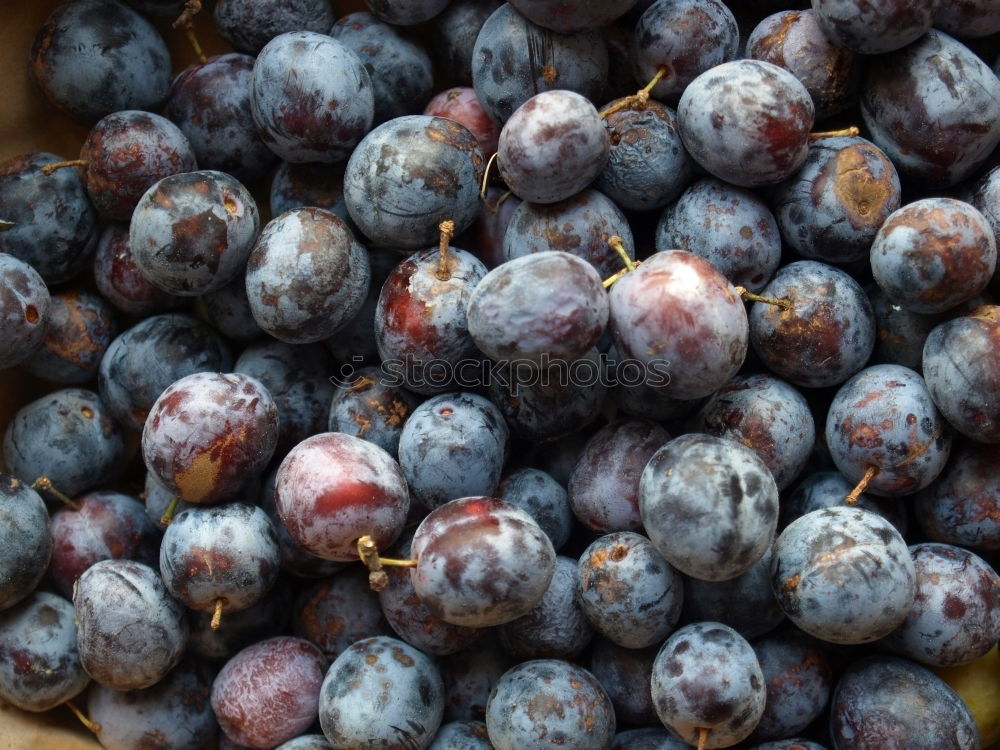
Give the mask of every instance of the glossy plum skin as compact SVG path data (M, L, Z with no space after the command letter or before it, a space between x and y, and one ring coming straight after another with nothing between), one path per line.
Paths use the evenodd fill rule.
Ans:
M645 530L655 547L669 563L685 574L704 580L719 581L733 578L745 572L764 555L774 538L778 511L778 491L770 470L754 452L733 440L698 434L689 434L675 438L660 448L650 459L643 471L639 486L639 508Z
M351 150L371 127L374 110L374 102L371 78L358 57L343 44L325 34L311 31L295 31L277 35L260 51L252 70L252 112L260 137L269 148L286 161L298 163L309 162L337 163L347 158Z
M166 118L152 113L133 110L123 110L105 116L93 126L82 145L79 158L87 163L84 178L88 193L95 207L104 217L117 221L129 221L135 207L145 192L159 180L170 175L194 171L198 167L193 148L181 130Z
M764 678L757 658L749 643L731 628L718 623L696 623L677 630L665 641L654 662L651 683L652 694L657 714L666 727L690 744L699 743L699 728L710 728L705 748L727 747L737 743L749 735L758 722L764 710L766 695Z
M420 524L413 539L411 555L418 563L410 572L414 587L419 597L430 609L447 622L474 627L497 625L516 619L531 610L545 593L554 571L556 555L549 538L527 513L503 501L486 497L469 497L453 500L432 511Z
M770 63L745 59L722 64L699 75L685 88L678 105L678 118L681 137L687 150L696 162L714 176L741 187L756 187L775 184L791 176L801 167L808 153L808 135L814 120L814 106L805 86L789 72ZM747 97L752 97L752 104L746 104Z
M555 89L574 91L590 99L598 99L608 74L608 53L604 41L596 31L586 31L569 34L556 33L532 23L508 4L504 4L491 14L480 29L472 52L472 82L481 105L495 121L502 124L527 100L538 93Z
M316 646L301 639L281 635L247 647L231 658L216 676L211 688L211 706L222 730L232 741L251 748L272 748L305 732L316 720L320 691L328 661Z
M755 301L749 313L750 341L759 357L774 373L799 387L818 388L842 383L863 368L870 356L875 344L874 315L869 301L860 285L845 272L817 261L797 261L782 267L761 293L767 297L788 300L790 309Z
M874 750L887 747L887 743L913 750L976 750L980 748L979 734L974 720L962 699L943 681L927 669L910 661L892 657L874 656L853 663L840 678L832 698L830 722L830 732L835 750L843 750L848 747L858 750Z
M490 741L497 750L519 750L526 747L565 746L581 750L600 750L607 747L615 733L616 719L613 706L605 690L588 670L565 661L554 659L541 659L522 662L505 673L493 688L487 708L486 721Z
M430 744L441 723L444 709L444 689L439 670L430 657L402 641L385 636L378 636L355 642L333 662L322 684L319 703L320 724L326 737L337 747L407 748L423 748Z
M335 391L330 404L327 428L329 432L342 432L371 442L388 452L393 458L398 458L399 442L403 427L420 400L404 388L387 385L383 381L381 370L374 367L358 369L352 381L343 385Z
M425 106L423 114L453 119L469 129L476 137L484 156L489 157L497 151L499 129L495 122L487 115L471 87L454 87L436 94Z
M137 268L128 240L129 226L111 223L107 225L99 238L93 258L93 275L96 288L103 298L119 311L128 315L145 317L184 305L185 300L167 293L150 283Z
M351 217L364 235L376 245L392 247L399 250L414 250L430 246L439 239L441 221L452 220L457 235L472 225L480 209L478 194L486 162L475 136L464 126L452 120L425 115L407 115L382 124L367 134L350 156L344 176L345 201Z
M61 111L83 121L94 121L112 112L130 109L157 108L166 96L170 82L170 54L162 37L143 16L121 3L107 0L79 0L59 6L49 17L37 33L31 46L29 71L44 98Z
M944 312L984 291L997 266L997 249L993 232L985 217L969 204L949 198L927 198L906 205L889 216L877 233L871 247L871 267L876 282L890 300L913 312L927 314Z
M524 361L542 366L560 361L572 361L582 356L596 344L607 324L609 311L608 298L598 273L590 263L570 253L553 250L534 253L509 261L491 271L477 284L468 302L467 319L469 333L480 351L495 360Z
M661 392L680 399L695 399L709 395L733 377L742 365L747 351L749 327L745 308L735 289L722 274L703 258L682 250L671 250L655 254L612 286L610 294L610 328L616 349L622 358L638 360L659 375L669 377Z
M0 357L0 368L13 367L28 358L41 347L45 339L51 301L51 295L42 278L30 265L7 253L0 253L0 341L3 345L3 353Z
M171 175L160 180L145 192L134 209L130 225L129 242L137 267L150 282L169 293L184 296L195 296L219 290L241 274L260 229L259 212L255 201L247 189L233 177L223 172L204 170Z
M560 550L569 540L572 530L573 515L570 509L566 490L552 476L541 470L530 468L521 468L506 474L497 489L497 497L526 511L532 516L549 537L556 551Z
M3 459L10 473L29 483L42 476L48 477L57 490L72 497L113 477L121 466L124 453L124 441L121 429L97 394L86 389L70 388L53 392L22 407L7 426L3 443Z
M918 0L891 0L875 5L857 0L812 0L812 10L823 33L836 45L864 55L880 54L899 49L917 40L931 28L939 0L925 2Z
M875 495L890 497L905 496L925 487L939 475L946 463L951 447L951 430L937 409L923 378L913 371L897 365L875 365L862 371L845 383L834 397L827 415L825 438L835 465L849 481L858 482L871 465L878 469L865 491Z
M130 496L111 491L96 491L75 499L81 508L62 507L54 512L51 519L53 554L49 571L62 595L71 597L74 581L94 563L103 559L131 559L153 566L157 563L161 535L158 528L147 515L142 504Z
M916 576L913 561L899 532L881 516L862 509L840 506L811 512L793 521L776 539L771 569L772 586L778 600L789 619L810 635L836 644L855 644L871 642L886 635L903 622L913 603L916 590Z
M597 539L581 554L577 568L579 584L578 598L581 609L596 631L619 646L636 649L652 646L663 641L674 628L680 617L684 591L681 576L660 554L646 537L634 532L624 531L611 533Z
M996 395L1000 390L1000 372L996 342L1000 339L1000 306L986 305L938 326L931 331L924 346L923 359L923 371L928 390L935 403L952 426L967 437L982 443L1000 443L1000 411L997 407Z
M871 244L883 222L901 206L901 184L895 167L882 150L861 137L838 136L820 139L811 144L803 167L785 182L776 187L772 199L776 218L784 238L802 257L833 264L851 263L869 257Z
M343 327L357 314L365 300L370 285L371 269L364 247L357 241L345 222L333 213L315 207L303 207L291 210L271 220L264 228L252 250L247 262L246 291L253 317L264 331L287 343L313 343L329 337Z
M90 678L81 665L77 645L77 629L74 623L74 609L70 602L54 594L38 590L15 606L0 612L0 698L16 707L26 711L45 711L75 697L87 687Z
M833 687L834 662L830 655L819 643L797 633L781 634L768 636L752 644L763 672L767 695L764 712L750 739L761 740L792 737L803 732L821 713L827 704Z
M2 533L0 540L0 611L7 609L31 594L44 576L52 555L53 545L48 513L42 498L31 488L12 475L0 474L0 517Z
M558 89L540 93L528 99L514 111L501 129L497 150L499 173L510 189L524 201L547 204L564 200L581 191L600 175L609 156L610 137L594 105L582 95L568 90Z
M131 690L149 687L157 683L181 660L190 630L182 606L168 594L156 571L142 563L126 560L102 560L89 567L78 580L73 595L78 632L78 646L82 665L96 682L116 690Z
M246 54L229 53L211 57L206 62L189 66L174 78L166 106L166 116L176 124L188 138L201 168L226 172L242 182L253 182L265 176L275 160L275 156L258 135L252 116L251 101L251 76L254 58Z
M163 485L188 502L212 504L233 497L248 479L262 472L273 454L278 436L278 412L273 400L261 382L246 375L199 372L184 377L170 385L156 400L143 427L141 446L144 463Z
M80 171L74 168L60 169L47 176L40 171L45 165L63 161L62 157L50 153L42 152L14 157L0 164L0 200L3 206L3 219L15 225L0 233L0 250L31 265L48 284L56 284L69 280L85 266L100 233L97 212L90 200Z
M291 450L282 462L276 479L276 503L279 516L293 538L313 554L326 560L350 562L358 559L356 544L361 535L372 535L379 550L386 550L402 532L410 502L408 489L402 470L390 455L372 443L340 433L323 433L308 438Z
M765 203L755 194L714 179L702 179L687 188L677 201L664 210L656 230L656 250L685 249L708 260L731 282L753 292L760 292L776 271L781 258L781 238L776 221Z
M334 10L329 0L288 0L277 4L261 0L220 0L216 3L213 16L218 33L237 50L250 55L258 55L269 41L280 34L305 30L325 34L335 19Z
M881 58L879 65L869 67L861 89L861 114L872 141L886 153L903 176L912 183L940 189L953 185L972 174L984 162L1000 140L1000 82L990 69L964 45L939 31L931 30L915 43ZM909 128L903 122L925 122L925 127Z

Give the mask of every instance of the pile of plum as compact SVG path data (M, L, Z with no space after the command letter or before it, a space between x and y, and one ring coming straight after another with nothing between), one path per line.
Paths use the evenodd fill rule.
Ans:
M31 712L68 704L107 750L301 749L466 750L675 750L683 747L770 750L973 750L1000 742L1000 317L997 243L1000 227L1000 7L995 0L509 0L376 0L337 19L329 0L218 0L202 9L233 50L175 72L161 32L182 34L201 3L178 0L66 0L37 32L28 61L37 90L62 116L91 126L78 156L30 153L0 163L0 362L48 385L3 426L0 490L0 700Z

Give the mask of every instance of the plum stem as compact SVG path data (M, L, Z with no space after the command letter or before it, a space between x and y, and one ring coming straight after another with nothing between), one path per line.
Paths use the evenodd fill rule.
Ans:
M88 163L84 160L79 159L75 160L69 160L56 162L45 165L41 168L41 172L46 176L51 176L52 173L59 169L70 167L86 167Z
M71 701L67 701L65 704L68 708L84 726L88 730L95 735L100 733L102 729L101 725L88 719L76 705Z
M186 36L193 48L198 60L202 63L208 62L194 30L193 19L202 9L202 4L201 0L186 0L185 7L183 11L173 23L173 28L178 28L183 27Z
M0 220L0 232L6 231L17 225L17 223L4 220Z
M844 129L830 131L814 132L809 134L809 140L810 142L825 138L834 137L855 137L860 135L860 129L856 126L851 126Z
M514 192L508 189L497 199L495 203L489 203L489 201L484 199L485 207L492 213L497 213L500 207L508 197L509 198Z
M608 243L622 259L626 267L622 269L603 281L603 287L608 288L624 276L637 268L642 262L632 260L625 249L622 238L616 235L609 238Z
M180 501L180 497L174 494L171 498L165 510L160 519L161 525L168 526L172 521L175 513Z
M869 465L864 474L854 488L845 499L846 504L851 506L855 505L861 495L867 488L871 481L878 472L878 468L874 465Z
M788 299L768 297L761 296L750 292L744 287L736 285L735 289L743 301L759 302L780 307L784 310L790 310L793 304Z
M224 604L223 598L215 599L213 614L210 624L211 630L218 630L221 624L222 615Z
M697 750L705 750L707 746L707 740L711 730L710 728L700 727L698 730L698 741Z
M380 557L374 539L369 535L364 535L357 540L357 550L359 558L369 571L369 584L372 590L377 592L383 590L388 583L388 578L382 566L405 567L413 567L417 566L417 561Z
M480 194L480 199L486 202L486 198L489 178L490 171L496 160L499 152L494 152L490 157L484 170L484 174L482 180Z
M436 277L442 281L447 281L452 277L449 268L449 257L448 252L449 244L454 234L455 226L453 220L445 220L439 224L440 235L438 267L436 273Z
M80 503L72 499L54 487L50 479L45 476L40 476L32 483L31 488L37 491L41 490L51 495L64 504L73 510L78 511L82 507Z
M656 73L646 86L639 90L636 94L627 96L610 105L600 112L600 117L604 119L621 110L634 108L642 110L646 107L652 90L668 72L666 67L660 66Z

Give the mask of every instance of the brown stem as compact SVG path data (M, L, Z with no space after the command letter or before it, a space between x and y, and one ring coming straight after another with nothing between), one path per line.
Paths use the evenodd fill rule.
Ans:
M67 701L65 704L68 708L84 726L88 730L94 734L99 734L102 730L101 725L88 719L76 705L71 701Z
M6 231L17 225L15 222L11 222L4 220L0 220L0 232Z
M491 204L484 198L485 207L492 213L497 213L500 207L504 202L508 198L513 194L513 191L508 189L499 197L495 203Z
M633 95L623 97L613 104L601 111L599 116L604 119L621 110L635 108L641 110L646 108L652 90L668 72L666 67L661 66L649 83Z
M815 141L823 138L834 137L857 137L860 133L859 127L852 126L839 130L809 133L809 141Z
M454 234L454 230L455 226L453 220L446 220L439 224L440 233L438 266L436 276L440 281L448 281L451 277L449 266L448 246Z
M211 630L218 630L221 624L222 615L224 604L223 598L220 598L215 601L214 606L213 615L210 624Z
M626 267L626 270L631 271L635 270L636 264L632 260L625 248L621 236L614 235L608 241L609 245L615 250L622 260Z
M487 163L482 180L480 194L480 199L486 202L486 197L490 170L497 159L498 153L494 152L490 157Z
M702 727L698 729L699 737L698 735L698 741L697 750L705 750L707 746L707 739L712 729Z
M160 520L161 525L168 526L172 521L175 513L180 502L180 496L174 495L169 502L167 507L161 517Z
M72 499L54 487L50 479L45 476L40 476L32 483L31 488L37 491L41 490L51 495L64 504L73 510L78 511L82 507L80 503Z
M173 28L179 28L183 26L190 26L193 22L194 17L202 10L202 4L201 0L186 0L184 10L173 23Z
M84 160L79 159L75 160L69 160L51 163L43 166L41 170L45 176L50 176L56 170L69 167L86 167L88 163Z
M631 271L627 268L622 269L603 281L603 286L606 288L610 288L612 285L630 272Z
M388 578L382 566L407 567L415 567L418 563L414 560L406 560L380 557L374 539L369 535L364 535L358 539L357 544L358 555L362 562L369 569L369 584L373 591L382 591L388 583Z
M878 467L873 465L869 465L864 474L858 483L845 499L846 504L851 506L855 505L861 495L867 488L871 481L878 472Z
M785 310L791 309L792 305L790 300L783 298L764 297L750 292L744 287L740 286L734 287L743 301L758 302L778 306Z

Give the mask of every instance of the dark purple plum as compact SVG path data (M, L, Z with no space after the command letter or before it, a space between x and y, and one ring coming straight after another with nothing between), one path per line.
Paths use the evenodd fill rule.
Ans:
M689 576L710 581L728 580L748 571L766 552L774 538L778 512L778 490L768 466L751 450L734 440L706 435L688 434L673 439L658 450L650 459L642 473L639 488L639 507L645 530L657 550L673 566Z
M53 539L50 531L49 516L42 498L30 487L11 475L0 473L0 580L0 611L8 609L31 594L44 576L49 565L53 549Z
M811 144L803 167L785 182L776 187L772 199L776 219L786 241L803 257L833 264L853 263L868 258L871 244L886 218L901 206L901 186L895 167L886 155L872 143L860 137L839 136L820 139Z
M950 35L966 38L978 38L985 37L1000 31L1000 9L987 0L955 0L951 2L940 2L934 16L934 26Z
M278 413L274 402L264 386L254 378L236 373L199 372L184 377L170 385L156 400L143 427L141 446L144 464L160 483L187 502L202 504L213 504L233 497L248 479L262 472L271 458L278 438Z
M597 98L603 89L608 75L608 51L602 36L597 31L585 31L568 34L557 33L534 24L523 16L512 6L505 3L495 10L481 26L472 53L472 82L482 106L494 120L502 124L528 99L541 92L556 89L573 91L591 99Z
M232 371L255 378L264 385L275 402L279 419L279 432L275 455L282 455L307 437L326 431L330 405L335 389L330 379L333 369L333 361L323 347L317 344L294 345L278 341L267 340L247 347L236 361Z
M350 156L344 176L345 201L351 217L364 235L375 245L392 247L398 250L414 250L429 246L438 240L441 222L448 220L454 222L454 233L459 234L470 226L480 211L479 191L485 164L484 156L474 135L462 125L452 120L426 115L406 115L382 124L367 134Z
M336 163L345 160L372 125L374 106L372 82L360 59L343 44L325 34L329 24L321 32L306 30L291 31L277 35L266 44L257 57L252 70L252 114L262 141L283 160L296 163L313 162Z
M275 750L332 750L332 747L323 734L310 734L299 736L279 745Z
M0 356L0 368L8 368L19 364L39 350L45 340L51 304L51 295L42 278L30 265L3 251L0 255L0 342L2 349Z
M444 689L439 670L430 657L402 641L386 636L376 636L356 642L333 661L322 685L319 702L319 720L324 734L334 746L342 747L423 748L428 746L441 724L444 708Z
M736 440L755 452L769 468L780 491L785 490L802 472L811 454L816 437L814 420L806 399L794 387L771 375L761 374L738 377L712 395L695 417L691 427L695 431Z
M963 548L940 543L922 543L910 547L916 572L916 594L913 606L905 619L882 643L902 655L929 666L952 666L971 662L985 655L1000 638L1000 577L992 566L979 556Z
M767 16L755 27L746 40L747 56L777 65L789 71L804 84L815 105L817 120L823 120L846 109L855 103L860 82L861 62L856 54L832 42L822 30L812 10L786 10Z
M876 5L863 0L812 0L812 9L820 29L836 45L863 55L881 54L902 48L924 35L931 27L940 0L884 0Z
M88 193L94 205L105 218L117 221L129 221L136 205L147 190L166 176L197 170L197 163L193 148L184 133L168 119L152 113L132 110L116 111L104 117L93 126L82 145L79 158L86 163L84 178Z
M763 363L780 377L799 387L818 388L840 384L863 368L871 355L875 342L874 315L870 303L861 286L844 271L816 261L797 261L781 268L761 293L766 297L787 300L789 308L763 302L755 302L749 311L750 342Z
M669 433L657 424L649 421L632 419L613 422L603 427L591 437L583 449L567 486L570 507L575 517L591 530L601 534L616 531L639 531L643 528L639 510L639 481L645 465L655 452L671 439Z
M448 0L365 0L365 3L369 8L380 20L393 25L405 26L418 24L431 19L443 10L448 4Z
M824 641L846 645L866 643L882 638L902 623L913 604L916 587L915 567L902 537L891 524L879 515L859 508L832 507L811 512L793 521L779 536L775 543L771 568L772 586L779 603L789 619L805 632Z
M526 511L532 516L549 537L555 550L559 551L570 539L573 517L569 504L567 492L559 482L546 472L532 468L519 468L505 475L496 491L497 497Z
M834 662L831 656L819 643L797 633L769 635L752 644L763 672L767 695L764 712L750 739L758 741L792 737L802 733L822 712L829 700L833 685Z
M416 593L427 607L447 622L472 627L486 627L511 621L529 612L543 596L553 575L556 556L550 540L533 519L524 511L503 501L486 497L467 497L451 501L433 510L420 524L413 539L411 553L418 565L410 571Z
M740 35L736 20L732 12L722 0L660 0L651 4L642 14L634 29L631 46L632 69L636 80L645 83L662 71L661 77L650 93L658 99L675 103L689 83L706 70L737 58Z
M487 728L484 721L455 721L442 725L435 736L433 742L428 746L428 750L493 750L493 746L489 741Z
M72 0L57 7L36 34L30 52L30 74L45 99L62 112L84 121L94 121L112 112L129 109L156 109L166 97L170 82L170 54L163 39L151 23L134 10L121 3L110 0Z
M182 605L170 597L158 574L149 566L131 560L101 560L81 574L74 589L73 601L76 611L79 655L84 668L96 682L117 691L147 688L159 682L180 661L186 645L189 629Z
M131 559L153 566L157 565L161 534L155 523L148 517L142 504L130 496L112 491L96 491L75 499L78 508L62 507L54 512L51 519L53 553L49 571L62 596L71 596L74 583L81 574L94 563L106 559Z
M316 721L320 692L327 666L327 659L317 647L305 640L284 636L257 642L233 656L216 676L211 688L211 706L222 730L229 739L252 748L272 748L307 731Z
M783 528L797 518L815 510L844 505L855 486L837 471L821 471L808 475L791 491L782 498L779 519L779 528ZM906 535L908 527L907 513L902 499L885 498L861 493L852 505L878 514L887 519L902 535Z
M792 739L767 742L752 746L749 750L827 750L826 746L807 739L794 738Z
M561 0L515 0L510 4L519 12L534 23L545 28L562 33L568 33L601 28L621 17L634 6L637 0L611 0L607 2L579 6L566 3Z
M282 161L274 173L271 184L269 198L271 215L276 217L291 209L307 206L325 209L335 214L346 222L350 221L343 194L343 164L308 163L300 164Z
M368 293L371 275L370 265L364 247L357 241L345 222L334 214L320 208L305 207L291 210L275 218L266 225L248 259L246 279L247 294L254 319L269 334L288 343L313 343L333 335L358 313Z
M837 469L851 482L860 482L865 475L874 472L863 491L883 497L901 497L926 487L942 472L950 451L951 431L936 407L928 387L918 373L898 365L875 365L861 371L842 386L830 404L825 427L825 440Z
M60 156L42 152L15 157L0 164L0 202L3 206L3 220L14 224L0 234L0 251L19 259L32 266L48 284L66 282L84 268L95 247L100 231L97 213L89 197L80 172L76 169L58 169L48 176L42 172L44 166L62 161Z
M554 204L542 204L523 202L513 211L503 237L503 256L508 261L528 254L554 250L567 252L590 262L604 279L622 269L622 259L608 241L613 237L619 237L623 247L630 256L634 255L634 241L627 217L614 202L596 190L587 189Z
M431 51L435 56L438 71L457 83L468 86L472 84L472 64L474 47L481 28L490 15L503 4L499 0L453 0L434 20L434 30L436 42Z
M616 734L609 750L689 750L690 744L678 739L665 728L650 727L646 728L624 730Z
M814 105L804 85L789 72L770 63L745 59L721 64L701 74L686 87L678 105L678 118L680 133L686 149L699 165L714 176L741 187L756 187L775 184L789 177L802 167L808 152L809 133L814 122Z
M963 316L955 318L934 328L925 342L923 354L923 372L928 390L938 408L953 427L967 437L983 443L1000 443L1000 411L997 407L997 395L1000 391L1000 351L997 346L1000 336L1000 306L984 305Z
M635 649L648 647L662 642L673 630L680 617L684 591L681 576L661 555L647 538L635 532L620 531L597 538L581 555L578 564L579 606L596 631L619 646Z
M351 381L343 384L335 391L329 409L329 417L327 427L330 432L341 432L369 441L380 447L394 457L398 456L399 441L404 425L419 403L419 399L401 387L385 385L380 368L360 368L354 373Z
M774 217L763 201L751 191L732 186L716 179L702 179L687 188L680 198L663 212L656 230L656 251L676 249L686 250L706 259L732 283L753 292L760 292L777 270L781 257L781 237Z
M513 665L513 661L501 647L495 636L488 635L479 639L470 647L455 654L439 658L438 663L445 688L445 721L484 721L487 702L493 687L499 678Z
M498 486L508 448L509 438L507 426L499 410L484 397L470 393L446 393L429 399L415 408L403 426L398 446L399 462L413 498L430 510L456 498L478 495L491 495Z
M66 290L52 295L47 317L46 335L41 347L20 364L26 372L49 382L69 385L89 383L96 377L103 355L117 332L118 326L112 307L99 295L83 290Z
M891 301L879 287L873 284L866 289L874 313L876 329L876 341L872 359L872 363L897 364L919 371L922 366L923 349L928 336L935 327L944 321L946 316L937 314L924 314L913 312Z
M364 440L341 433L322 433L306 439L287 454L278 471L275 487L278 515L294 540L311 553L326 560L349 562L358 560L357 541L363 534L372 536L379 550L386 550L402 532L410 502L408 488L402 471L394 459L381 448Z
M175 308L185 303L184 299L167 293L150 283L137 266L129 244L129 226L111 223L107 225L100 236L93 259L93 273L95 285L101 296L122 313L143 317Z
M77 628L74 621L75 612L71 602L48 592L37 591L13 607L0 611L0 698L17 708L27 711L45 711L73 698L83 691L90 682L90 677L82 668L77 647Z
M185 7L185 0L124 0L130 5L141 12L151 15L175 18L181 14Z
M241 650L252 644L265 639L288 633L291 629L293 593L288 578L284 580L280 578L266 595L249 607L232 616L222 618L217 628L213 628L214 611L192 611L188 613L190 628L188 647L189 653L212 662L225 662Z
M364 65L371 79L374 102L374 123L379 124L393 118L419 112L431 97L434 82L431 58L421 45L400 33L396 27L380 20L373 13L355 12L339 17L329 30L330 36L355 53Z
M748 736L760 720L765 707L766 689L763 673L751 645L733 629L718 623L695 623L677 630L664 643L654 662L651 683L652 695L657 714L664 725L684 741L704 747L726 747L736 744Z
M226 172L242 182L255 182L267 174L276 158L258 135L252 115L251 100L251 74L255 58L245 54L229 53L211 57L206 62L192 65L182 71L173 81L166 105L166 115L187 135L201 168Z
M272 38L287 32L306 31L326 33L336 17L330 0L286 0L280 3L273 3L266 0L218 0L213 14L216 28L219 34L237 50L252 55L257 55Z
M3 460L9 472L26 482L31 483L45 476L59 492L72 497L111 479L121 468L125 451L122 430L98 395L90 390L70 388L51 393L23 406L7 425L3 442Z
M1000 79L964 45L939 31L931 30L915 43L880 58L879 64L868 67L861 91L861 114L873 142L887 154L903 177L916 184L923 184L938 190L953 185L970 176L985 162L1000 140ZM905 0L909 4L928 11L933 5Z
M649 689L654 661L659 649L660 644L641 649L624 648L605 638L598 636L594 641L591 651L590 671L600 682L612 701L619 723L643 726L653 726L659 722Z
M997 248L992 229L984 216L970 204L948 198L927 198L906 205L888 216L875 236L870 253L872 273L876 282L891 301L913 312L927 314L944 312L974 297L984 290L992 277L997 266Z
M503 239L511 217L522 201L507 190L494 186L489 186L478 216L469 229L458 238L457 243L469 249L491 270L506 261L503 252Z
M538 365L544 370L549 364L567 363L584 355L599 341L608 320L609 302L599 274L592 264L568 252L547 250L511 260L490 271L476 286L468 302L467 321L469 334L482 352L495 360Z
M664 207L676 198L694 178L694 164L684 147L680 137L675 110L655 101L649 101L642 107L628 107L611 112L620 100L614 100L607 105L604 119L610 135L609 159L594 184L600 190L624 209L640 211Z
M470 87L454 87L436 94L423 109L423 114L453 119L463 125L476 137L484 156L492 156L498 149L499 127L485 111L476 96L475 90Z
M610 154L610 136L594 105L585 96L569 90L557 89L536 94L519 106L504 124L498 140L497 161L500 175L514 194L525 201L548 204L567 199L584 189L601 174Z
M521 750L528 747L563 746L583 750L602 750L609 745L616 728L615 711L607 693L594 676L584 668L559 659L540 659L522 662L505 673L493 688L487 708L486 721L490 740L496 750Z
M180 499L171 491L162 486L152 473L146 472L143 491L141 496L145 503L146 515L162 533L169 524L173 513L176 514L196 505L192 503L187 503ZM154 567L158 559L154 557ZM168 512L172 505L172 514ZM166 515L166 523L163 522Z
M337 361L344 363L340 371L340 383L351 382L356 378L356 370L359 365L378 365L379 359L375 334L375 318L379 296L385 281L401 260L400 254L392 249L371 247L367 249L370 266L370 282L368 292L357 313L332 337L325 339L323 343Z
M148 413L156 400L167 387L181 378L196 372L228 372L232 367L233 360L225 340L208 325L187 314L169 313L146 318L120 335L111 343L102 359L98 375L98 385L102 398L112 415L125 426L141 431Z
M242 273L217 291L206 294L200 297L201 314L208 323L227 338L237 342L249 342L262 337L266 334L254 318L247 292L246 274Z
M910 661L892 657L876 656L856 661L850 665L840 678L833 696L830 712L830 732L833 742L832 747L840 749L849 747L855 750L882 750L888 747L904 747L908 750L980 750L979 732L969 709L957 693L931 671Z
M218 724L212 712L209 700L214 671L203 662L188 658L172 670L158 684L144 689L120 692L98 684L92 687L87 698L87 717L101 727L96 738L106 750L127 750L142 747L176 750L200 750L218 733Z

